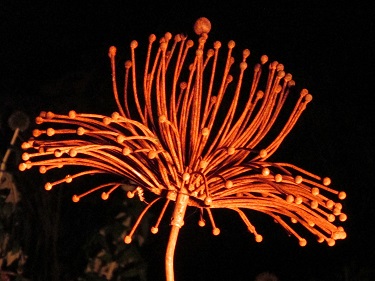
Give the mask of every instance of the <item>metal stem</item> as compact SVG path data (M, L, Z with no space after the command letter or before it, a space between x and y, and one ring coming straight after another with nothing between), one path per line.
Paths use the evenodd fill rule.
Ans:
M165 259L166 281L174 281L174 264L173 266L174 255L179 229L183 226L184 222L184 217L189 199L189 195L182 192L177 195L176 202L171 222L171 229L170 236L168 241Z

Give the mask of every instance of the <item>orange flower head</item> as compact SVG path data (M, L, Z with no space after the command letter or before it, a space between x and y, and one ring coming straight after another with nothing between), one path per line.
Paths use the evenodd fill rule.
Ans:
M168 32L157 41L156 36L150 35L140 69L137 55L138 41L130 42L130 58L120 70L116 62L116 47L110 47L108 54L111 62L113 91L118 110L109 116L71 111L66 115L43 111L36 119L38 129L33 130L33 137L21 146L27 151L22 154L23 161L19 167L22 171L38 166L41 173L68 166L76 166L79 171L45 185L45 189L49 190L62 183L71 183L83 176L111 174L113 181L106 182L72 197L75 203L87 194L101 190L103 200L107 200L115 189L122 187L128 180L135 188L127 192L129 197L137 196L146 206L131 232L125 238L125 243L130 243L132 235L144 214L160 199L166 200L161 213L151 232L157 234L159 224L169 204L176 202L179 195L183 194L186 206L200 209L199 226L205 226L205 216L210 220L214 235L220 234L220 229L215 225L213 209L227 208L237 213L258 243L264 240L248 217L254 210L268 215L299 240L300 246L305 246L307 242L297 231L294 225L298 224L316 236L319 242L326 241L331 247L337 240L346 238L344 228L338 224L348 218L342 211L342 203L336 202L345 199L346 195L329 187L330 179L318 176L292 164L268 160L290 132L312 98L308 90L302 89L298 96L294 91L295 82L282 64L263 55L253 67L248 66L249 50L245 48L239 56L235 51L235 41L229 41L225 47L220 41L210 42L208 35L211 29L211 22L205 18L199 18L194 27L198 38L195 42L182 34L173 35ZM121 71L125 74L123 82L117 81L116 71ZM174 218L173 224L181 228L184 220ZM285 106L287 100L295 104L291 107ZM124 89L119 95L119 85Z

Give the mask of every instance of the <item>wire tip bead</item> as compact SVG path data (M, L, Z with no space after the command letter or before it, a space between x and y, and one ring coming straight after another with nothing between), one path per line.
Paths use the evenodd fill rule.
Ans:
M304 199L300 196L296 196L295 200L295 204L299 205L302 204L303 200Z
M70 149L68 153L70 157L74 157L73 158L77 156L78 152L77 149L71 148L73 149Z
M207 18L203 17L201 17L195 22L194 27L194 31L197 35L201 35L202 33L206 33L206 34L210 32L211 28L211 23Z
M116 138L116 142L122 144L124 142L125 138L126 137L122 135L118 135Z
M46 166L42 165L44 166L40 166L39 169L39 173L44 174L48 171L47 170Z
M317 187L313 187L311 190L312 195L317 196L319 193L319 189Z
M243 52L243 58L245 59L250 56L250 50L248 49L244 49Z
M20 163L18 167L20 171L25 171L27 167L26 163Z
M138 47L138 42L135 40L133 40L130 45L131 48L134 49Z
M124 156L128 156L132 151L129 147L124 147L122 152Z
M206 197L204 200L204 204L208 206L212 204L212 198L210 197Z
M35 118L35 122L38 126L39 125L43 123L43 118L40 116L39 116Z
M331 239L327 239L327 243L330 247L334 246L336 242L334 241L336 240L329 238Z
M229 189L233 187L233 181L229 180L225 182L225 188Z
M236 149L233 147L228 147L227 151L228 155L233 155L234 154Z
M74 110L70 110L68 114L68 117L72 119L75 119L77 115L77 114Z
M341 239L346 239L347 235L347 234L348 233L344 232L343 231Z
M81 136L85 134L86 131L83 127L79 127L79 129L78 127L76 131L77 135Z
M319 204L318 201L314 200L312 201L311 201L310 205L311 209L317 209Z
M204 169L208 166L208 162L204 160L201 160L199 165L201 169Z
M347 194L346 196L346 192L343 191L339 192L338 197L338 198L342 200L346 198Z
M42 133L40 130L36 129L35 128L32 132L33 137L39 137Z
M129 236L125 236L124 241L125 244L130 244L132 242L132 238Z
M332 214L328 214L327 219L329 222L334 222L335 220L335 216Z
M198 224L200 227L204 227L206 224L204 220L202 219L201 218L198 222Z
M167 119L165 115L161 115L160 117L159 115L159 122L162 123L163 123L167 121Z
M329 177L325 177L323 180L323 185L328 186L331 184L331 179Z
M55 116L56 115L52 112L50 111L45 114L45 118L49 120L53 119Z
M101 197L103 200L107 200L109 198L109 194L107 192L103 192L101 196Z
M307 243L306 239L303 239L303 238L299 240L299 244L302 248L303 247L307 245Z
M111 116L113 120L118 120L120 118L120 114L119 113L115 111L115 112L112 113Z
M334 204L333 200L327 200L326 205L326 206L328 209L332 209L334 205Z
M158 228L156 227L151 227L151 233L153 234L157 234L158 232Z
M259 243L263 241L263 236L259 234L258 234L256 235L255 236L255 241Z
M292 87L296 85L294 84L296 84L294 80L290 80L289 82L288 80L288 85L287 83L288 87Z
M109 49L108 56L111 58L115 56L116 54L117 49L116 48L115 46L111 46Z
M314 97L310 94L307 94L305 97L305 101L308 102L310 102L313 98Z
M134 192L130 191L127 192L127 197L129 198L133 198L134 196Z
M267 151L265 149L261 149L263 150L260 150L259 155L261 158L265 158L267 155Z
M286 74L285 71L280 70L279 72L278 70L277 77L281 78L285 77Z
M48 191L52 189L53 185L51 183L47 182L44 187L46 191L47 190Z
M112 121L113 120L109 117L104 117L102 121L104 125L109 125Z
M67 183L71 183L73 179L70 175L67 175L65 178L65 182Z
M188 173L184 173L182 177L184 181L189 181L190 177L190 174Z
M294 201L294 196L290 194L288 196L287 194L286 201L289 203L293 203Z
M202 136L208 136L210 131L209 129L205 127L206 128L203 128L201 132Z
M276 174L274 178L276 180L274 181L278 183L282 182L282 178L283 179L281 174Z
M270 171L269 168L262 168L262 171L261 172L263 176L267 176L270 175Z
M22 160L26 161L30 159L30 157L28 153L26 152L24 153L23 153L21 157L22 159Z
M347 215L343 213L342 212L339 216L339 220L342 222L346 221L347 219Z
M21 148L24 150L31 148L32 148L32 142L27 141L29 142L24 142L21 144Z
M268 56L266 55L262 55L260 59L261 64L264 64L268 62Z
M302 176L298 175L297 175L294 180L295 183L297 184L301 184L303 180Z
M128 61L125 61L124 65L125 69L130 69L132 66L132 62L130 60L126 60Z
M156 41L156 35L154 34L150 34L149 38L149 42L151 43Z
M60 149L56 149L54 152L54 156L57 158L61 157L63 153Z
M80 196L74 195L73 194L72 201L76 203L79 202L80 198L78 197Z
M220 234L220 229L216 227L212 230L212 234L215 236L216 236Z
M147 157L149 158L147 159L153 159L157 156L157 152L153 150L150 150L148 153Z
M287 73L284 78L284 81L288 82L293 79L291 78L293 77L292 74L288 73Z

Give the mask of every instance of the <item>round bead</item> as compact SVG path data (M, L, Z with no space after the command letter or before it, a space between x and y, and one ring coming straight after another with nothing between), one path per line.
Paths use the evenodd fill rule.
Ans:
M281 182L282 180L282 175L280 174L276 174L275 177L274 176L276 182Z
M303 238L299 240L299 244L302 248L303 247L307 245L307 243L306 239L303 239Z
M292 203L294 200L294 196L290 194L288 196L287 194L286 200L288 203Z
M326 176L323 180L323 185L327 186L330 185L331 181L331 179L327 177Z
M338 198L342 200L346 198L346 193L343 191L341 191L340 193L339 191Z
M45 184L45 190L51 190L52 188L52 184L48 182Z
M235 148L233 147L228 147L227 151L228 155L233 155L235 152Z
M71 183L73 179L72 178L70 175L67 175L65 178L65 182L67 183Z
M212 203L212 198L210 197L206 197L204 201L205 205L211 205Z
M212 232L214 236L215 235L216 236L220 234L220 229L216 227L215 227Z
M132 242L132 238L129 236L125 236L124 241L125 244L130 244Z
M267 168L263 168L262 171L262 175L264 176L268 176L270 174L270 170Z
M312 195L317 196L319 193L319 189L316 187L312 188L311 191Z
M188 173L184 173L182 178L183 178L184 181L188 181L190 178L190 174Z
M262 235L257 234L256 236L255 234L255 241L259 243L263 241L263 239Z
M303 179L302 176L298 175L297 175L294 180L296 184L298 184L302 183Z
M155 234L158 233L158 228L156 227L151 227L151 233Z
M233 182L230 180L229 180L225 182L225 188L227 188L228 189L233 187Z
M204 220L200 220L199 219L198 224L200 227L204 227L206 224Z
M194 31L197 35L201 35L203 33L209 33L211 29L211 23L207 18L203 17L201 17L195 22L194 27Z

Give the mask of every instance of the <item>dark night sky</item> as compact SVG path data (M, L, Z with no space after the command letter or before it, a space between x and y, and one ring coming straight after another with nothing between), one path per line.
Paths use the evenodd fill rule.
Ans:
M210 18L212 25L210 39L225 42L234 39L239 49L249 48L255 58L265 53L273 60L281 61L294 76L298 88L308 87L314 98L299 123L280 148L286 151L277 154L308 170L330 176L335 189L346 190L349 198L345 201L345 210L349 218L345 225L349 237L332 248L312 241L304 248L299 248L295 239L289 237L276 225L263 233L265 241L259 245L245 229L231 223L237 215L229 216L223 211L220 237L211 236L210 231L188 226L182 229L175 261L178 281L189 280L253 280L255 273L267 270L276 272L282 280L303 280L304 272L327 275L331 269L350 264L354 260L373 268L375 264L375 243L369 230L374 228L374 208L372 202L375 187L373 183L374 155L374 101L373 70L375 43L375 11L364 1L346 3L327 1L251 1L219 3L206 1L199 4L153 2L126 5L124 1L101 1L69 4L69 1L4 1L0 4L0 69L0 110L2 121L0 145L7 139L6 119L10 112L19 109L33 116L44 110L66 107L66 111L72 108L88 111L92 108L110 112L115 109L110 88L106 97L87 90L79 100L73 95L77 88L59 85L81 79L69 74L93 72L110 76L109 60L107 54L109 46L114 45L125 54L132 39L146 43L149 34L163 35L167 30L174 34L183 32L193 37L192 25L199 16ZM168 229L153 237L155 253L149 256L154 261L150 269L159 281L164 272L163 258ZM85 84L88 89L100 89L93 79ZM58 92L56 84L66 90Z

